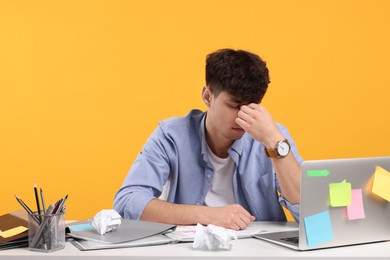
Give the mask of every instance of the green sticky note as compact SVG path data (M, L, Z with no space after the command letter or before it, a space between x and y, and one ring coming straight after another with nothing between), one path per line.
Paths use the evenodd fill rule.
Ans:
M329 175L331 173L326 169L322 170L308 170L307 172L307 176L312 177L317 177L321 176L325 177Z
M330 183L329 186L329 202L332 207L336 207L349 206L351 205L351 183L346 182L346 180L343 181L339 183Z

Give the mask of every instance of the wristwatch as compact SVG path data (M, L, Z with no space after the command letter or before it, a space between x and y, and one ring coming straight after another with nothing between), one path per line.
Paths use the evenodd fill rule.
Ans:
M291 149L291 147L287 139L285 139L278 142L277 143L274 149L269 149L265 148L265 152L268 157L273 158L278 158L287 156Z

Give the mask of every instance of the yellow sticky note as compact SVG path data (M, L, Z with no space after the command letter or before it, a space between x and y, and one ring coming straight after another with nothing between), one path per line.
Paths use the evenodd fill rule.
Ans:
M5 231L0 232L0 236L4 238L6 238L14 236L22 233L27 230L29 229L23 226L19 226Z
M351 205L351 183L346 182L346 180L342 181L344 182L336 183L330 183L329 186L329 201L331 206L334 207L348 206Z
M374 175L374 180L372 188L372 192L377 195L388 201L390 201L390 172L386 170L379 166L377 166Z

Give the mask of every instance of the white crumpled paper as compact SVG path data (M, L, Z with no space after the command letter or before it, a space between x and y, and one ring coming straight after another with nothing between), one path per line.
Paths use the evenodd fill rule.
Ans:
M216 250L219 248L231 250L233 245L233 241L237 240L237 237L232 230L210 224L206 227L198 223L196 229L195 237L193 245L193 248L197 249L201 249Z
M91 220L90 218L90 223L97 231L100 235L102 235L108 232L113 231L114 231L120 226L121 222L121 216L114 210L111 209L107 210L102 210L95 215Z

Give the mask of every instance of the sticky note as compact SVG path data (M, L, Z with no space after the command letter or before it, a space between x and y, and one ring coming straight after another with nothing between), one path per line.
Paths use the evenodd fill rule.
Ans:
M390 172L379 166L377 166L374 175L374 180L372 190L373 193L379 196L388 201L390 201Z
M72 231L81 231L94 230L94 227L92 225L88 224L75 224L77 225L73 225L69 226L69 229Z
M19 226L5 231L0 232L0 236L4 238L6 238L14 236L22 233L27 230L28 230L28 228L23 226Z
M364 207L363 203L362 194L362 189L353 189L352 192L352 200L351 205L346 207L347 211L347 216L349 220L364 219L365 217Z
M322 243L333 240L333 234L330 217L328 209L320 213L304 218L304 222L307 244L309 246L315 246Z
M330 183L329 186L329 202L332 207L336 207L347 206L351 205L351 183L346 182L346 180L343 181L339 183Z
M321 176L325 177L329 175L331 173L326 169L322 170L308 170L307 172L307 176L312 177L317 177Z

